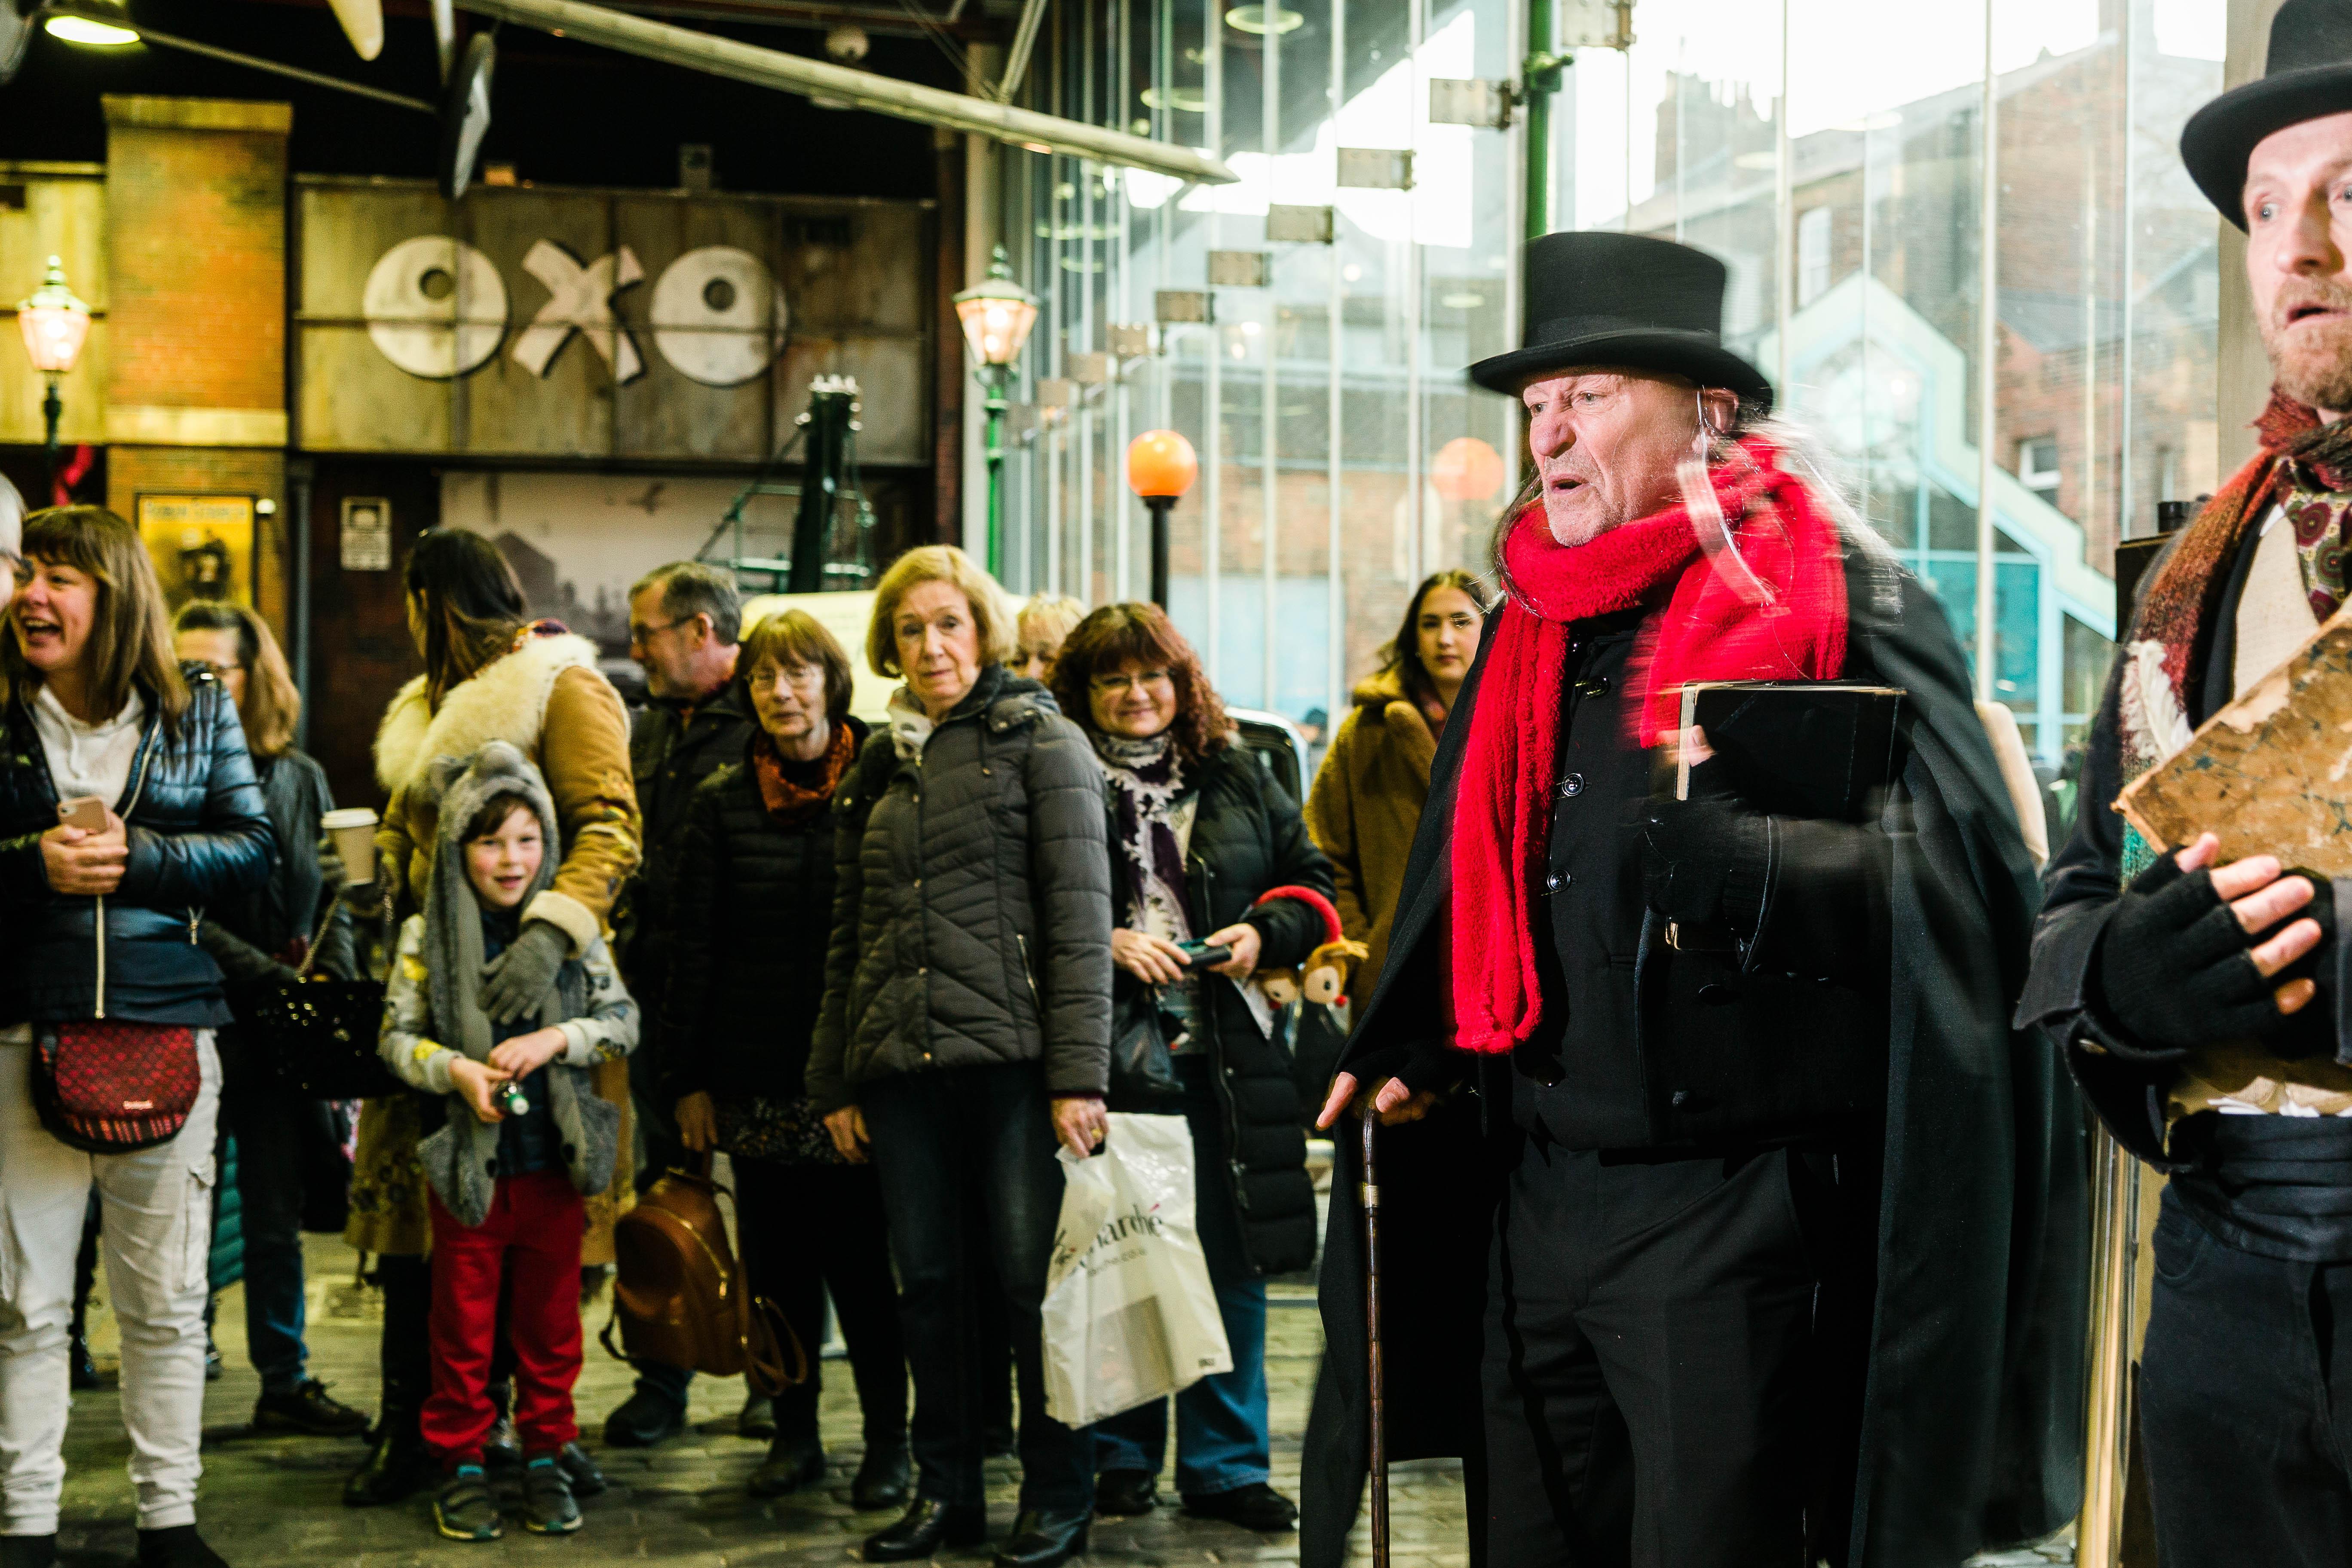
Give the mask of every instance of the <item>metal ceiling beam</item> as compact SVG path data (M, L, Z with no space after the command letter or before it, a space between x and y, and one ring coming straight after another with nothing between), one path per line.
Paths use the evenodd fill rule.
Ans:
M801 57L573 0L457 0L467 11L705 73L999 141L1042 153L1055 153L1212 184L1234 183L1238 178L1219 158L1184 147Z

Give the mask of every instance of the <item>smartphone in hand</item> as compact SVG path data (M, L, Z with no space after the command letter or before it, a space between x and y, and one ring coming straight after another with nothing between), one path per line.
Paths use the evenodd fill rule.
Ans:
M1230 961L1233 955L1229 947L1192 941L1177 944L1186 955L1187 967L1192 969L1213 968Z
M58 808L59 824L92 834L103 834L108 828L108 808L103 799L94 795L85 795L60 802Z

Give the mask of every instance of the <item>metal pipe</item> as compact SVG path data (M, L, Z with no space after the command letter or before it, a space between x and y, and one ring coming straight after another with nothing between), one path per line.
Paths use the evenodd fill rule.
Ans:
M1219 157L1119 132L831 64L572 0L458 0L466 11L710 74L1051 153L1151 171L1188 181L1232 184L1238 178Z
M1261 488L1261 708L1277 711L1276 683L1277 574L1279 405L1277 343L1280 311L1274 273L1277 257L1269 246L1264 302L1266 310L1259 345L1262 355L1261 415L1262 467ZM1280 29L1270 23L1262 39L1262 144L1270 170L1280 153ZM1265 13L1272 18L1279 5Z
M119 12L83 10L70 5L46 6L40 16L77 17L113 27L126 27L136 32L142 42L215 59L318 87L347 93L438 118L440 108L426 100L155 30L142 23L131 21Z
M2116 1568L2120 1555L2130 1436L2127 1415L2138 1233L2139 1166L2101 1125L2093 1131L2094 1203L2089 1370L2084 1486L2076 1560L2081 1568Z
M1384 1357L1381 1335L1379 1210L1381 1200L1375 1158L1378 1113L1366 1104L1361 1118L1362 1186L1361 1194L1365 1235L1370 1454L1370 1528L1373 1568L1390 1568L1390 1518L1385 1424Z
M1344 271L1347 231L1345 221L1334 207L1332 237L1327 253L1328 383L1327 425L1327 702L1324 735L1327 747L1348 707L1343 579L1342 508L1344 489ZM1347 0L1331 0L1328 119L1335 122L1346 101Z

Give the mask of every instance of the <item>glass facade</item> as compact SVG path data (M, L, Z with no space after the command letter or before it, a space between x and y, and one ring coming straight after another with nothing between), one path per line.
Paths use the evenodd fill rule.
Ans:
M1532 227L1625 228L1705 247L1729 266L1728 336L1764 369L1891 546L1935 588L1965 647L1976 646L1980 530L1995 562L1993 695L2015 710L2030 747L2053 766L2087 722L2112 646L2114 542L2153 529L2158 500L2198 497L2217 484L2218 222L2179 167L2180 123L2221 86L2224 0L1990 0L1930 10L1854 0L1639 0L1630 50L1580 47L1549 101L1547 146L1531 150L1525 108L1508 129L1431 122L1432 79L1519 78L1528 14L1504 0L1286 0L1268 5L1134 0L1050 13L1025 96L1039 108L1216 151L1242 178L1216 188L1017 151L1006 156L1000 221L1045 312L1022 368L1001 560L1008 586L1105 602L1146 592L1147 515L1126 493L1119 454L1134 433L1171 426L1195 444L1202 477L1174 512L1171 607L1230 701L1303 718L1340 712L1423 574L1449 566L1485 571L1492 527L1525 462L1517 405L1467 384L1465 365L1517 342L1518 241ZM1121 360L1114 327L1158 321L1156 350ZM1396 160L1342 156L1348 149L1410 152L1410 187L1383 188ZM1546 153L1530 196L1528 153Z

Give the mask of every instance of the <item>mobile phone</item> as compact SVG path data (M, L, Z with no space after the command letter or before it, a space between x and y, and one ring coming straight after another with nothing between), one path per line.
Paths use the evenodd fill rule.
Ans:
M1233 955L1229 947L1192 941L1177 944L1186 955L1188 968L1211 968L1229 962Z
M108 808L103 799L94 795L87 795L66 800L58 805L58 815L61 825L94 834L106 832L108 826Z

